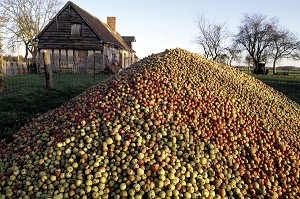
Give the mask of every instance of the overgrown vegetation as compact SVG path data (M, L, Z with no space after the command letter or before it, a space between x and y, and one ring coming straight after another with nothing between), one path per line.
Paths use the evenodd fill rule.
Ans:
M106 75L96 75L94 81L93 75L58 74L54 74L53 78L54 80L54 89L49 91L50 90L45 89L45 79L44 75L36 75L16 76L4 77L4 80L6 88L0 95L0 139L8 136L19 129L23 125L39 114L58 107L62 105L65 102L76 96L89 87L102 81L109 77Z

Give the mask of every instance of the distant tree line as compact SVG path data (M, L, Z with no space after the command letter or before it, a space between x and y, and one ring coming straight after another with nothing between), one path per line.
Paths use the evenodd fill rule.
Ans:
M293 33L279 24L279 20L275 18L268 19L267 15L259 14L245 14L243 18L236 34L230 34L226 27L226 23L215 23L208 20L202 15L196 19L196 23L198 31L195 41L196 44L200 46L203 51L205 57L212 59L212 60L222 62L231 65L232 61L241 59L242 52L246 52L245 60L254 66L254 72L258 74L262 73L264 69L264 65L262 63L272 60L273 75L276 73L276 65L279 60L284 58L298 60L300 59L300 42L294 33ZM230 44L225 44L230 38Z

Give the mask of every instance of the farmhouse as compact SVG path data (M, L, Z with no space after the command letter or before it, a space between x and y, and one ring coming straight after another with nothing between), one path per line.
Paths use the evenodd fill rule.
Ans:
M122 68L127 67L138 60L131 43L136 41L134 36L121 36L116 29L116 17L107 16L107 23L102 22L97 18L70 1L65 4L65 5L48 24L39 34L35 39L38 43L39 65L39 69L44 68L43 53L45 51L50 54L52 70L59 72L65 71L70 72L100 73L101 72L115 72Z

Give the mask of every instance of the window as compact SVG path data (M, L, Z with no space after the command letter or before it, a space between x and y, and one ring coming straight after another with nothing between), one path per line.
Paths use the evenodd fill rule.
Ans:
M75 23L71 25L71 36L74 37L80 37L82 36L81 32L82 34L82 25L78 23Z

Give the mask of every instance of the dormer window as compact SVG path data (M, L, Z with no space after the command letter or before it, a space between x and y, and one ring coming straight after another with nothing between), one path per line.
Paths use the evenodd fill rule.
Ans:
M82 24L80 23L73 23L71 26L71 37L81 37L82 35Z

